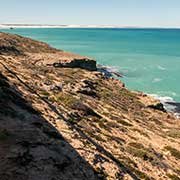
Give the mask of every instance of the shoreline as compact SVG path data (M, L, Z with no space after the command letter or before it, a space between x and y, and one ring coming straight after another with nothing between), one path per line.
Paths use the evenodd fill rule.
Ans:
M160 101L160 103L162 103L166 111L172 113L178 118L180 119L180 102L176 101L171 97L163 96L161 96L157 94L151 94L141 91L139 92L143 92L142 93L153 98L156 100ZM97 64L97 69L98 71L103 73L106 77L115 77L117 79L125 77L123 76L125 75L114 68L109 66L105 66L100 64ZM135 91L138 92L140 91Z
M168 112L173 113L176 117L180 119L180 102L175 101L172 97L162 96L161 96L157 94L147 94L147 95L152 97L157 100L158 100L162 103L164 107L167 111Z

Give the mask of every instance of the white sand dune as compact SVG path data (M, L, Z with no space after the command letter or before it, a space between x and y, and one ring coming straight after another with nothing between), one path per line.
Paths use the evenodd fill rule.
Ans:
M0 29L18 28L144 28L142 27L134 27L122 26L104 25L45 25L41 24L43 25L39 24L38 25L34 24L0 24Z

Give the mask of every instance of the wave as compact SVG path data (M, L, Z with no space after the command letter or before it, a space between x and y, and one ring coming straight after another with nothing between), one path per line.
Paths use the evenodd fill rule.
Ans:
M110 77L114 76L118 78L120 78L124 76L124 74L120 72L119 71L117 67L109 66L105 66L98 64L97 67L98 71L102 72L105 76Z
M148 94L148 95L153 97L154 98L158 100L163 104L165 109L169 112L174 113L177 118L180 118L180 102L176 102L172 97L166 96L160 96L156 94Z
M157 83L162 81L162 79L160 78L154 78L152 82L153 83Z
M160 70L165 71L166 69L166 68L159 65L156 67Z

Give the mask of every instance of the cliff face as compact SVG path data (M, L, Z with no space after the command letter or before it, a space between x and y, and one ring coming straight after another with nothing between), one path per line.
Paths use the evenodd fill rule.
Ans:
M132 92L126 89L121 81L106 77L101 73L96 71L96 61L89 58L61 51L53 48L44 43L10 34L0 33L0 177L4 180L18 180L22 179L33 180L52 180L86 179L90 180L99 179L179 179L180 169L180 121L171 114L164 111L163 107L159 103L142 93Z

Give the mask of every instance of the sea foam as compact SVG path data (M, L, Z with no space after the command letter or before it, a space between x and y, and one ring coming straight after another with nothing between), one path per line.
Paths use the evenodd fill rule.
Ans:
M158 100L163 104L165 109L169 112L170 112L174 113L177 118L180 118L180 103L179 103L175 101L174 100L172 97L166 96L160 96L156 94L147 94L150 96Z

